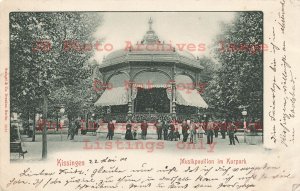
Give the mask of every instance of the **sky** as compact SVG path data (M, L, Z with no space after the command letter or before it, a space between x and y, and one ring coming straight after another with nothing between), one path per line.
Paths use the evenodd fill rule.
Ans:
M144 35L149 28L148 20L151 17L153 21L152 28L158 36L161 42L170 43L174 45L179 44L187 44L191 43L197 46L200 44L205 44L205 50L198 51L198 50L190 52L194 55L200 57L205 56L210 56L210 51L209 46L217 35L223 31L221 31L220 22L229 23L233 20L235 13L233 12L107 12L103 13L103 24L99 27L94 35L96 39L103 39L102 45L103 51L95 50L95 59L100 65L104 57L115 50L125 48L126 46L126 41L130 41L135 45L137 41L141 41ZM103 49L106 44L107 50ZM109 50L111 46L108 44L112 45L112 50Z

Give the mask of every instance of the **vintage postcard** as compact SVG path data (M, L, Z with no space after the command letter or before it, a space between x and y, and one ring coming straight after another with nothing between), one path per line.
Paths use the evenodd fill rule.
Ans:
M47 190L77 190L81 191L106 190L191 191L195 190L220 191L234 190L263 191L300 191L299 118L299 63L300 48L298 19L300 7L300 0L202 1L78 1L9 1L5 0L0 3L1 26L0 107L1 118L0 139L0 191Z

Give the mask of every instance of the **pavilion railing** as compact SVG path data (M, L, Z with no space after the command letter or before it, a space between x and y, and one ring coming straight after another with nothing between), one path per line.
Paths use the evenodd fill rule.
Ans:
M137 122L141 122L141 121L145 120L148 122L157 122L155 121L160 120L165 121L163 120L169 121L173 119L174 119L174 115L170 113L154 113L144 112L141 112L137 113L133 113L130 119ZM112 114L107 114L103 117L104 121L115 120L118 122L127 122L129 118L127 113L114 113ZM198 114L176 114L175 117L176 121L180 122L184 120L188 120L199 121L199 119L200 119Z

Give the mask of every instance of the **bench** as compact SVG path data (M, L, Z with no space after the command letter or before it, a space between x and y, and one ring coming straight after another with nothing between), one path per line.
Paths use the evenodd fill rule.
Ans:
M23 151L22 147L21 142L11 142L10 145L10 153L19 153L19 158L22 156L24 160L24 154L28 152L27 151Z

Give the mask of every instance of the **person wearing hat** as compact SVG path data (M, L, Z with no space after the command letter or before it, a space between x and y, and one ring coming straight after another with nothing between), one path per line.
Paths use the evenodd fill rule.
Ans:
M148 122L147 124L146 120L142 120L144 121L141 123L142 139L145 140L146 140L147 131L148 127Z
M166 119L163 121L163 134L164 140L168 140L168 133L169 125Z
M214 126L214 122L213 124L212 119L209 119L209 123L208 121L206 132L207 136L207 144L212 144L213 140L213 136L214 132L213 134Z
M168 140L174 141L172 140L175 139L176 141L175 128L175 120L171 120L169 124L169 127L170 131L168 136Z
M183 142L186 142L188 138L189 134L188 135L189 125L186 120L183 120L182 125L181 124L182 128Z
M71 121L70 125L69 123L68 134L68 138L70 135L70 140L74 140L75 133L76 127L75 122L73 121Z
M196 123L192 121L190 127L191 125L190 130L190 143L194 143L194 144L198 143L198 139L197 132L198 127L197 123Z
M221 122L220 120L216 120L214 124L214 132L215 138L218 138L219 130L220 130Z
M132 125L130 120L129 119L126 125L126 129L125 138L127 140L132 140L133 138L131 130L132 129Z
M155 124L157 132L158 138L158 140L161 140L162 138L162 124L160 118Z
M226 120L225 119L221 122L220 127L222 138L223 139L225 139L226 138L226 134L227 130Z
M110 120L108 124L108 135L107 135L110 141L111 140L113 139L115 127L113 122Z
M234 137L236 130L236 128L233 122L229 122L228 125L227 130L228 128L228 132L230 143L229 145L235 145L235 141Z

